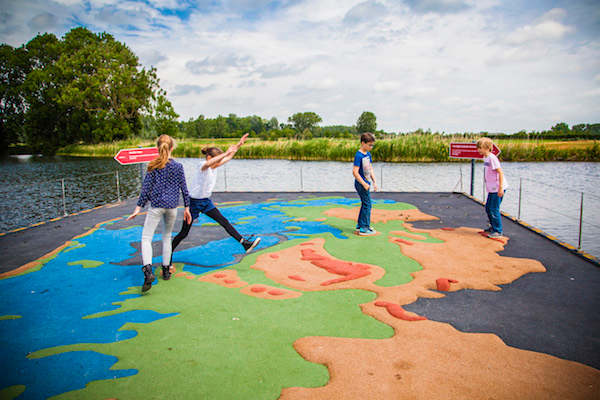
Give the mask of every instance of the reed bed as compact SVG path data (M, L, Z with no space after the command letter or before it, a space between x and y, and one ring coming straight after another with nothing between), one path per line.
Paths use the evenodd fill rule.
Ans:
M342 139L313 139L309 140L287 140L269 141L251 140L240 149L236 157L247 159L273 159L351 161L359 145L358 140ZM562 141L515 139L500 139L495 142L501 150L500 160L508 161L600 161L600 142L591 140L571 141ZM476 137L470 138L455 138L439 135L425 135L411 134L392 139L378 140L372 151L373 159L379 162L461 162L469 160L449 159L449 143L453 141L460 142L476 141ZM153 146L155 142L146 140L132 140L92 145L74 145L63 148L58 154L82 156L100 156L113 157L120 149ZM180 139L174 152L175 157L195 158L201 156L201 149L206 146L216 146L225 150L230 145L236 143L237 139Z

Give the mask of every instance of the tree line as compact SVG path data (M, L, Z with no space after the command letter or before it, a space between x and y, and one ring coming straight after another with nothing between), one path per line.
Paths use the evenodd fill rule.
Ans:
M352 126L338 125L321 127L317 125L323 120L316 112L298 112L289 117L287 121L280 123L276 117L265 119L256 115L240 117L232 113L225 117L220 115L215 118L206 118L202 115L184 122L179 123L179 132L174 132L175 136L190 138L231 138L238 137L247 132L253 136L265 140L276 140L281 138L296 139L308 139L325 137L338 138L351 138L364 132L373 132L380 137L391 135L383 131L377 131L377 124L375 114L369 111L365 111L359 117L356 124ZM152 138L158 132L149 132Z
M265 140L276 140L282 138L305 139L326 137L337 138L352 138L364 132L373 132L379 138L388 138L406 134L377 130L377 119L373 112L363 111L354 125L319 126L322 117L311 111L295 113L282 123L274 117L267 119L254 115L241 117L234 114L209 119L203 115L182 122L161 87L154 67L147 69L141 66L138 58L126 45L115 40L113 36L105 32L96 34L83 27L71 29L61 40L51 33L39 34L27 43L17 48L0 43L0 152L6 152L13 145L26 144L30 152L52 154L60 148L70 144L81 143L92 144L134 138L154 138L162 133L185 138L234 138L248 132L253 136ZM561 121L546 132L517 132L510 137L519 138L551 138L558 139L587 138L600 139L600 124L581 124L570 127ZM411 133L421 135L442 135L446 134L419 129ZM493 135L501 137L506 134L498 133Z

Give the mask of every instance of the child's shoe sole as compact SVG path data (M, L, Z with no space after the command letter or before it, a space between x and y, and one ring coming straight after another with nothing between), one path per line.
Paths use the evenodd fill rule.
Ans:
M361 236L372 236L376 235L376 232L360 232L359 230L358 235Z

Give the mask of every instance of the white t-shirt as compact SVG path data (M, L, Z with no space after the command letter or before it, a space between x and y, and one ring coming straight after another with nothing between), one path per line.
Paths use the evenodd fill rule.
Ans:
M484 176L487 193L497 193L499 190L499 172L496 170L501 167L500 163L498 159L494 154L490 153L488 157L484 158ZM507 188L508 186L505 175L504 174L503 185L503 190Z
M189 194L191 198L199 199L208 198L212 195L212 192L216 184L217 176L217 170L210 167L202 171L202 166L207 162L205 161L192 170L188 178L188 182Z

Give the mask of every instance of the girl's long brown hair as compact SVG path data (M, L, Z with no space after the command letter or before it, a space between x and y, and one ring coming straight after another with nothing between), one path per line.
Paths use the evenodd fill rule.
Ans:
M157 146L159 153L158 157L153 160L149 162L147 171L149 172L155 169L161 169L165 167L169 159L169 152L173 149L175 144L173 139L169 135L163 134L158 138L157 142Z
M207 155L211 155L209 156L214 157L216 156L223 153L223 152L220 148L214 147L206 147L201 150L202 154Z

